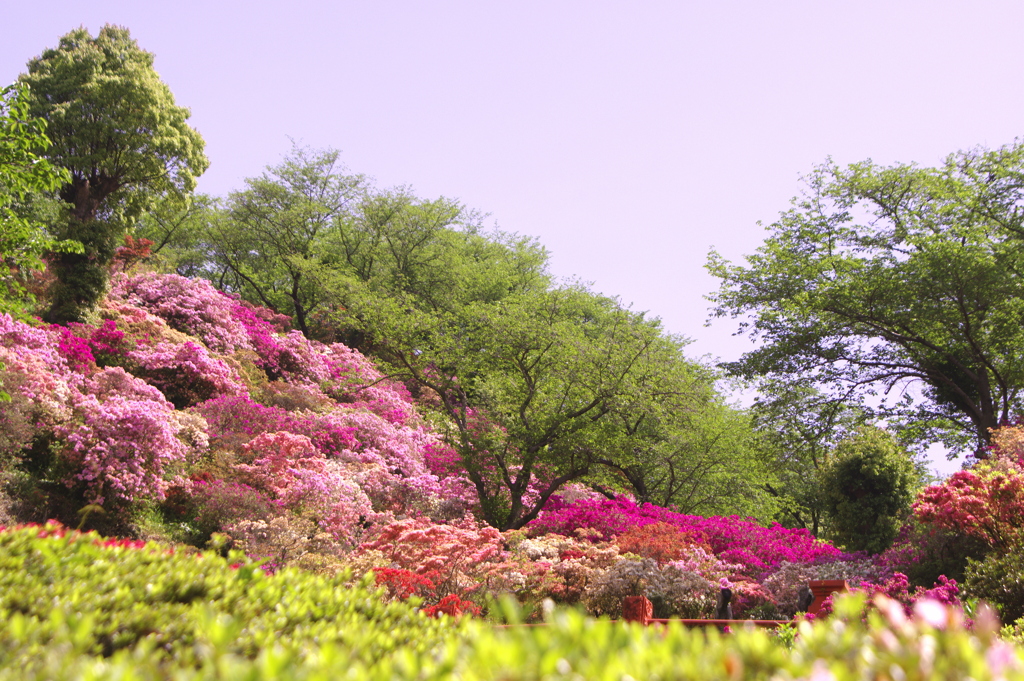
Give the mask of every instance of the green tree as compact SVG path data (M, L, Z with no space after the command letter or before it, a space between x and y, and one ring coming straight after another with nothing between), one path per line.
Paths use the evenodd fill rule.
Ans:
M829 518L830 535L849 551L881 552L890 546L909 512L918 484L918 474L909 453L898 444L892 435L878 428L863 427L851 438L842 442L836 447L833 458L823 469L819 478L823 493L825 511Z
M45 121L32 117L29 112L27 87L12 85L0 90L0 253L3 257L0 272L0 313L23 314L27 293L22 281L32 270L39 271L45 267L40 257L47 251L61 249L70 250L79 246L68 242L59 243L48 237L43 227L15 210L15 204L33 192L42 192L55 190L65 178L65 174L38 155L51 144L45 133ZM3 389L0 381L0 402L8 401L10 397ZM0 362L0 373L5 368Z
M253 302L292 316L295 326L308 335L338 338L363 349L361 335L354 327L338 328L324 324L328 312L320 282L325 277L386 295L400 291L420 306L440 310L456 301L496 300L511 293L548 285L546 252L531 239L480 228L481 217L450 199L423 200L404 188L381 190L371 188L362 176L344 173L335 150L295 149L281 164L269 167L261 177L246 179L246 189L231 194L223 210L212 204L198 210L162 209L144 218L138 233L157 242L156 249L167 251L181 274L199 274Z
M993 151L977 150L952 154L939 169L904 165L879 167L867 162L843 168L827 162L806 178L806 192L770 227L771 235L745 266L733 266L712 252L708 268L723 281L714 299L716 316L745 317L741 327L761 344L727 368L745 377L768 376L782 381L815 383L830 396L866 403L922 444L938 439L955 451L988 443L990 430L1019 410L1024 379L1024 279L1021 267L1024 256L1024 193L1024 145L1018 144Z
M68 205L68 218L57 236L82 243L84 253L56 253L50 261L58 279L48 316L52 322L78 321L102 297L106 284L106 267L127 228L157 197L166 196L185 201L208 164L201 136L187 124L189 109L177 106L170 91L153 68L154 55L141 49L125 28L106 25L94 39L84 27L62 36L59 46L30 61L20 81L30 87L30 113L47 121L47 133L53 143L45 153L51 163L68 171L70 178L60 187L59 196Z
M45 133L46 121L32 116L29 110L29 95L27 86L15 84L0 90L0 252L3 256L3 266L0 270L0 312L23 313L28 295L23 282L32 271L42 271L45 266L40 256L49 251L72 251L81 247L77 243L52 239L45 231L45 226L17 208L31 194L53 191L67 179L67 174L39 155L52 144Z
M210 222L218 218L219 204L214 197L198 193L188 203L169 198L163 197L149 210L143 214L133 228L136 237L152 241L151 250L152 258L160 267L169 269L182 276L189 277L208 276L212 273L210 255L212 249L208 239Z
M667 367L681 360L679 341L664 335L657 324L619 306L617 302L576 286L522 292L493 301L468 301L443 310L420 304L408 294L373 291L363 296L349 282L334 288L350 324L365 330L378 356L389 362L393 374L436 396L448 430L448 441L455 447L477 491L484 519L500 529L520 528L535 517L549 497L569 481L584 479L607 456L621 432L612 415L658 393Z
M312 265L322 264L330 266L341 256L327 244L332 234L344 230L365 190L365 181L361 176L342 174L335 150L317 151L296 148L280 165L268 167L262 176L245 180L246 188L229 196L225 211L208 215L206 240L212 256L211 274L218 284L239 293L250 300L292 317L296 328L308 334L310 317L322 305L322 294L307 271Z
M45 266L41 256L48 251L72 251L81 247L77 243L68 241L58 242L48 235L43 224L18 207L29 195L56 190L67 178L66 173L39 155L52 144L45 133L46 121L30 115L28 90L26 86L16 84L0 89L0 252L3 256L3 267L0 271L0 312L23 313L28 294L23 282L32 271L42 271Z
M864 410L841 399L830 398L809 385L776 381L763 381L758 384L759 395L750 409L753 427L759 435L758 445L771 463L772 476L764 478L763 487L778 503L780 524L807 529L818 536L825 528L825 503L819 477L831 459L832 453L838 443L854 435L871 418Z
M598 460L611 474L607 483L600 475L589 478L603 489L608 486L631 493L640 504L652 503L694 515L739 515L756 517L765 522L775 520L777 501L768 491L776 478L759 444L759 437L752 427L750 414L726 404L714 389L715 374L691 362L674 361L677 376L668 375L657 392L642 396L641 400L615 412L611 417L619 426L619 436L605 446L606 455ZM675 390L666 389L674 383Z

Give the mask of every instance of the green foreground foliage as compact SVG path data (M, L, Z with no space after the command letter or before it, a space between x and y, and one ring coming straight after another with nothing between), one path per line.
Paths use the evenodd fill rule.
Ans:
M840 601L831 620L799 624L795 636L778 637L762 630L742 629L730 635L675 626L659 629L589 618L572 611L552 613L547 626L497 628L478 621L433 620L416 611L414 603L383 603L365 580L357 584L287 570L268 577L254 563L231 564L238 556L174 552L164 545L104 541L97 535L62 534L57 526L23 528L0 533L0 613L6 624L0 632L0 679L348 679L835 679L892 678L919 679L1024 679L1024 664L1019 649L995 637L995 621L981 612L972 633L966 630L958 613L932 603L909 619L897 603L880 598L865 618L863 597Z

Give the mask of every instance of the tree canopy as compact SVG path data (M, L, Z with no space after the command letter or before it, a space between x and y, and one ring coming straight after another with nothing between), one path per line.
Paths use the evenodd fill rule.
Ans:
M365 330L377 355L388 362L394 374L435 395L452 443L475 486L486 521L502 529L516 528L533 519L548 499L566 483L587 476L629 436L612 416L655 399L679 403L707 391L709 384L691 376L690 381L671 383L664 379L681 360L679 341L663 334L659 325L577 285L516 293L495 301L468 302L440 309L414 303L410 295L398 291L389 296L335 283L333 287L348 323Z
M736 374L815 383L832 396L864 403L921 444L938 439L955 451L988 443L990 430L1019 410L1024 382L1024 279L1022 273L1024 222L1024 145L1017 144L992 151L979 149L951 154L940 168L924 168L911 165L877 166L868 161L842 168L828 161L807 176L805 192L768 228L771 234L745 266L732 265L713 252L708 267L723 283L714 298L714 315L744 318L740 327L761 345L727 367Z
M68 220L59 235L83 243L84 253L58 253L51 261L59 281L49 315L52 321L75 321L97 301L106 284L104 265L109 261L125 230L158 196L173 196L185 201L208 164L201 135L188 125L189 110L176 105L170 90L153 68L154 55L141 49L125 28L106 25L94 39L84 27L63 35L58 46L31 60L19 80L30 87L30 114L47 120L47 133L53 143L44 154L54 165L66 169L70 178L60 187L59 196L68 206Z

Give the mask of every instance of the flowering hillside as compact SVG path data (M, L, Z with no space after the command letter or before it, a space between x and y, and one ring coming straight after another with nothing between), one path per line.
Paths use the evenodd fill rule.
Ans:
M49 516L114 533L233 547L261 560L269 572L288 564L331 573L342 567L373 572L390 599L420 598L432 613L480 613L495 595L509 592L528 605L546 598L583 605L596 614L618 615L622 597L643 590L662 616L709 616L721 585L732 586L736 616L789 617L796 611L797 588L811 578L839 578L885 584L899 565L847 554L805 532L734 517L702 518L623 498L609 499L575 483L563 488L526 529L502 533L480 522L477 490L435 424L443 422L401 384L382 374L370 359L343 344L321 344L285 327L286 318L218 291L206 280L146 272L116 275L95 324L33 325L0 315L0 360L6 367L2 385L12 398L0 408L0 453L9 489L21 491L5 496L8 520L43 520Z

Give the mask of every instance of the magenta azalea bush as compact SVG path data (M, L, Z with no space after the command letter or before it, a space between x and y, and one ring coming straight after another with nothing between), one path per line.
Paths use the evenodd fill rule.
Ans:
M765 528L752 520L735 516L707 518L676 513L652 504L638 505L623 496L615 499L582 499L569 503L555 497L530 525L531 531L541 534L553 532L570 536L580 527L592 528L598 537L607 540L632 528L662 522L679 527L703 538L720 560L740 565L742 573L758 578L784 562L809 563L839 560L844 553L828 543L818 540L806 530L785 528L777 524Z

